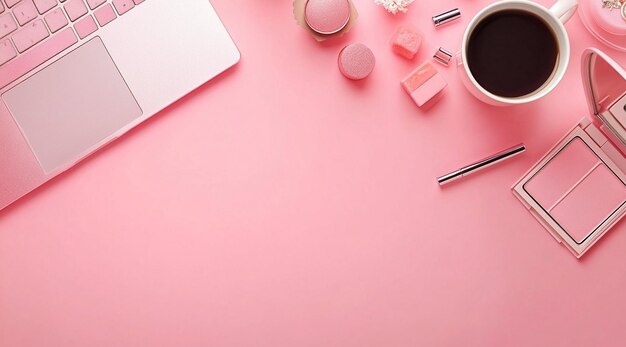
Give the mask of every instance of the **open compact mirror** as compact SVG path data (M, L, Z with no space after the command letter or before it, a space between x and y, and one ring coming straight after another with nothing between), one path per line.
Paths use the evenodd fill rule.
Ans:
M580 257L623 217L626 211L626 74L622 68L600 51L589 48L584 54L582 62L583 82L590 112L513 187L513 192L535 217L557 240L565 245L576 257Z

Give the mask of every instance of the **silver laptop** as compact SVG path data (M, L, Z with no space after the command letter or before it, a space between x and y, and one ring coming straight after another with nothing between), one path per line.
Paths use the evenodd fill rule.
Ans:
M240 54L208 0L0 0L0 210L117 138L162 109L238 62Z

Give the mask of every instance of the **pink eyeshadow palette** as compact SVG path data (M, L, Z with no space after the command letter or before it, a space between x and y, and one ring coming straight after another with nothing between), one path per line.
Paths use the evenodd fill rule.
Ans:
M536 201L549 211L554 204L560 199L579 181L595 167L600 161L598 158L580 138L574 138L567 147L563 148L560 153L543 167L525 186L526 191L533 196Z
M582 58L583 83L591 113L583 119L512 187L513 193L550 234L579 259L607 232L626 215L626 71L602 52L594 49L587 49Z
M532 176L524 186L529 195L559 224L573 241L580 244L600 226L602 222L611 217L626 201L626 186L590 148L581 138L575 137L552 159L543 166L536 174ZM602 199L590 203L590 197L602 195Z
M555 219L577 243L581 243L599 227L601 223L611 217L626 201L626 187L606 165L599 163L569 191L563 197L553 208L550 212ZM603 196L600 200L590 203L589 196Z

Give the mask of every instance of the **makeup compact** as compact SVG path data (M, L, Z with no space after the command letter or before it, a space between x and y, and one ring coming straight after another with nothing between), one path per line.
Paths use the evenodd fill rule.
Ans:
M356 22L358 14L352 0L294 0L293 5L293 14L297 24L307 31L314 39L321 42L328 39L340 37L347 33Z
M584 52L582 63L583 82L591 114L584 118L526 174L512 187L513 192L538 221L548 230L557 241L565 245L578 259L622 218L626 211L626 71L602 52L594 49L589 49Z
M346 26L350 19L351 7L349 0L308 0L305 6L305 11L304 16L306 22L311 29L319 34L326 35L330 35L339 32Z
M603 43L617 50L626 51L626 1L618 0L580 0L579 15L583 23L590 33Z

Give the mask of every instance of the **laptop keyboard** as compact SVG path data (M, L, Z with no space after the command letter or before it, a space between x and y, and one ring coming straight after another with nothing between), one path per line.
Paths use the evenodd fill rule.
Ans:
M4 87L10 83L93 33L101 27L105 26L146 0L0 0L0 88Z

